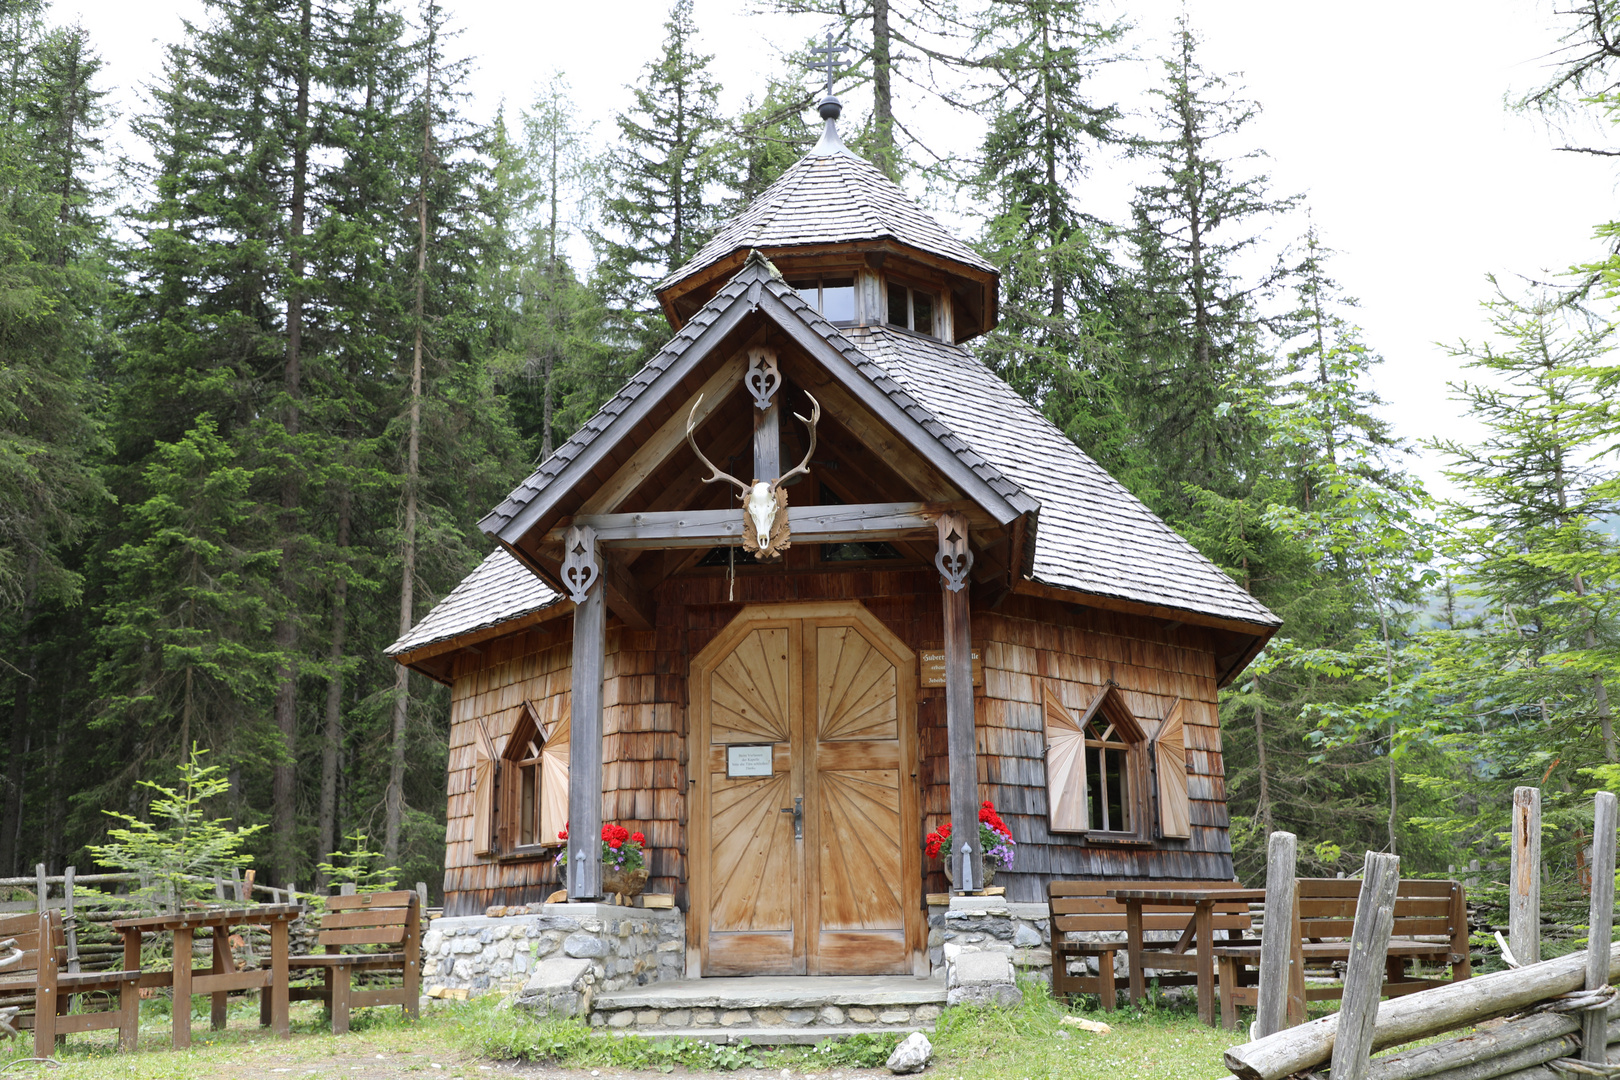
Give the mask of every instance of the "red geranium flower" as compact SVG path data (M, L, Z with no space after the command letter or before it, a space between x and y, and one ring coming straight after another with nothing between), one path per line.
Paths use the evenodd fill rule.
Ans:
M630 834L630 840L637 844L645 844L645 835L638 831Z
M617 838L615 838L608 841L609 847L615 850L622 848L622 841Z

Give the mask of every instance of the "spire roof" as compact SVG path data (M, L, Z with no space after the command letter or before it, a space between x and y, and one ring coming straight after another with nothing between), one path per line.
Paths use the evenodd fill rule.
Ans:
M657 286L660 295L726 257L755 247L775 256L784 248L889 239L982 272L997 273L994 266L946 230L875 166L851 153L842 143L836 127L837 109L832 109L817 147L789 169L737 217L733 219L685 265Z

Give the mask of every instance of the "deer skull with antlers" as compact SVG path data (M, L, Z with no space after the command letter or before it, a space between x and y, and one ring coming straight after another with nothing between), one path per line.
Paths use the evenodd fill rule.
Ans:
M701 394L690 412L685 437L700 460L712 473L703 479L705 483L725 481L735 485L742 494L743 506L749 527L743 531L742 543L745 550L753 552L760 561L775 558L790 546L790 530L786 514L787 494L783 484L792 477L807 473L816 445L816 428L820 415L819 402L807 393L812 405L812 416L808 418L794 414L809 430L809 446L802 463L773 480L756 479L749 485L722 471L704 455L694 438L696 412L702 401Z

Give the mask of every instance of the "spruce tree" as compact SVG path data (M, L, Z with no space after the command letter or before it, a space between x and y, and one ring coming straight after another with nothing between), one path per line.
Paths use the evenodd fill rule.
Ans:
M986 8L979 16L974 63L983 80L978 89L989 119L973 183L987 218L983 246L1002 272L1000 324L975 347L980 358L1041 409L1082 447L1119 475L1128 477L1131 440L1122 420L1112 310L1119 272L1110 253L1108 227L1084 206L1085 179L1102 150L1121 141L1119 108L1088 97L1088 75L1112 59L1123 30L1119 23L1099 23L1083 0L1034 0Z
M1154 90L1156 134L1138 141L1134 152L1156 165L1160 179L1138 189L1127 236L1137 269L1130 298L1119 305L1123 347L1133 367L1127 398L1136 432L1152 447L1159 474L1146 496L1174 524L1197 514L1195 491L1202 488L1224 498L1240 496L1245 467L1264 435L1250 412L1227 409L1228 387L1264 387L1272 376L1270 348L1293 333L1286 312L1269 308L1274 293L1286 281L1288 268L1279 260L1258 274L1244 274L1238 261L1256 259L1267 225L1295 206L1297 199L1272 197L1266 176L1249 171L1258 151L1228 159L1219 155L1221 146L1253 119L1257 106L1227 94L1225 80L1204 70L1197 61L1198 40L1183 17L1165 66L1165 84Z
M644 66L641 78L632 87L634 106L615 117L620 139L607 155L602 174L613 179L600 198L602 229L591 234L598 258L592 279L613 314L608 333L632 349L616 370L603 372L595 393L605 400L644 357L664 339L666 328L652 300L652 286L690 260L718 224L713 192L723 179L716 147L724 122L718 99L720 88L708 71L713 55L701 53L691 0L676 0L669 12L660 56Z

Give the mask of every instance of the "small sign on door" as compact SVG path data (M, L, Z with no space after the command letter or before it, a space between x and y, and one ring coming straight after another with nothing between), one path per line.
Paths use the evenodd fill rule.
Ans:
M773 772L773 744L761 745L732 745L727 747L727 778L771 776Z

